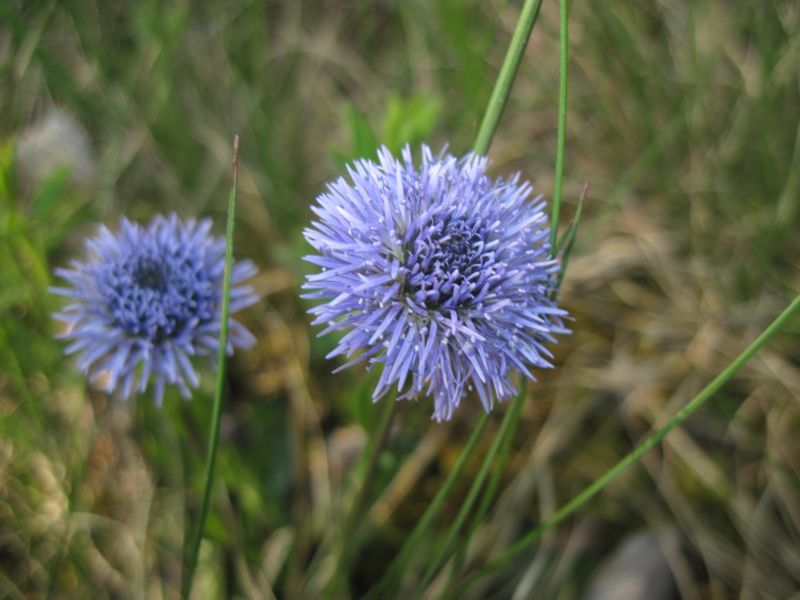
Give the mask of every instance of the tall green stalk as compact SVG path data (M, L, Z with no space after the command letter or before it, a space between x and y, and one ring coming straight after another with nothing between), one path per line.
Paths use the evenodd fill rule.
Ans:
M568 72L568 0L560 0L560 20L559 85L558 132L554 192L551 219L551 235L550 239L552 252L555 251L562 195L564 164L566 138L567 102Z
M239 136L235 135L233 143L232 176L232 184L229 196L227 215L226 246L224 268L222 302L215 392L208 441L208 448L204 489L194 537L189 555L187 568L182 588L182 596L185 600L189 597L195 572L213 485L218 447L221 410L224 391L230 311L230 295L235 207L238 179L238 160Z
M784 311L726 368L706 386L703 390L681 409L663 426L649 436L637 447L550 517L517 542L500 556L464 582L452 597L458 597L458 591L468 588L471 584L495 571L536 541L541 535L561 522L575 512L606 487L624 471L639 460L643 455L659 443L669 433L684 422L718 392L729 379L796 313L800 311L800 295L798 295Z
M477 154L485 155L488 151L510 93L511 88L518 70L532 30L537 19L542 0L525 0L524 4L503 63L485 112L473 148Z

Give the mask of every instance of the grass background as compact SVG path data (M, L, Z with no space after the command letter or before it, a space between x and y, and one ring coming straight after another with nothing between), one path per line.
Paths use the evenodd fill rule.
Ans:
M78 254L99 221L113 224L122 213L143 220L158 212L213 216L222 234L232 134L242 135L236 255L253 259L262 270L254 283L265 299L241 315L260 342L231 361L216 492L196 584L197 597L297 597L307 592L309 558L342 508L336 499L378 413L369 403L370 383L357 368L332 377L325 355L335 342L316 338L296 291L307 268L298 258L308 251L301 234L314 198L351 158L371 154L380 142L397 151L406 142L469 150L518 13L519 2L455 0L155 2L9 2L0 4L0 595L10 597L174 597L179 589L187 507L197 509L213 378L209 373L190 404L171 393L160 410L146 398L123 405L90 388L63 355L50 315L59 302L46 292L54 269ZM572 3L565 211L569 219L584 182L590 183L583 221L561 299L574 318L574 332L556 347L559 367L531 386L499 499L471 541L468 566L501 550L597 477L718 373L800 290L800 5L789 0L608 2L585 0ZM796 320L703 410L597 499L472 595L483 597L577 598L586 593L603 560L634 531L668 532L667 558L681 598L790 598L800 587L800 326ZM478 402L466 403L451 425L431 425L429 401L403 404L381 462L368 521L370 535L350 579L354 596L365 590L387 564L446 476L480 412ZM545 2L491 153L495 174L520 170L546 196L552 195L557 101L557 2ZM427 540L432 546L444 531L479 464L472 465ZM75 124L55 134L40 127L55 112ZM485 446L500 422L495 414Z

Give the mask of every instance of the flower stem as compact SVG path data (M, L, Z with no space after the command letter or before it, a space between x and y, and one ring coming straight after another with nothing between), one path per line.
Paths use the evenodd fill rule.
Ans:
M481 155L487 154L502 114L531 33L537 19L542 0L525 0L524 4L501 69L491 95L473 147L474 152Z
M523 385L510 407L508 407L500 428L489 450L486 454L481 467L471 486L466 498L462 504L456 517L450 527L445 539L440 545L434 558L430 560L421 580L415 598L420 598L426 587L433 578L446 558L464 523L468 517L488 475L490 470L495 464L495 457L502 446L509 447L519 421L527 390L527 385ZM492 498L488 497L487 507Z
M340 533L340 539L333 579L327 593L339 594L340 590L338 588L344 575L347 571L351 557L357 546L357 522L368 499L370 486L378 464L378 460L388 438L391 423L397 403L393 396L384 398L385 405L377 427L366 450L366 466L357 491Z
M800 310L800 295L798 295L784 311L731 363L696 396L682 408L662 427L648 436L642 443L549 518L534 529L493 561L463 583L458 590L464 590L478 580L495 571L537 540L540 536L578 510L592 498L603 490L626 469L637 462L643 455L655 446L670 432L685 421L719 391L728 380L796 313Z
M474 515L464 537L455 553L452 569L450 571L445 589L451 589L452 583L459 574L464 563L469 546L474 535L482 523L490 507L501 481L505 468L510 456L512 444L519 421L523 400L527 395L528 379L523 377L517 402L508 410L516 412L511 430L502 441L498 457L494 462L492 476L481 499L481 503Z
M560 55L559 78L559 99L557 145L555 179L551 223L551 236L550 240L552 252L555 253L557 235L562 195L566 133L567 109L568 65L568 0L560 0Z
M367 597L371 599L384 597L388 589L397 589L396 579L401 577L417 543L428 530L432 524L443 504L459 477L476 446L490 418L490 413L484 413L475 427L463 450L456 464L414 528L376 586L369 593Z
M227 215L226 246L223 282L223 287L215 393L208 442L208 449L204 489L194 537L190 552L182 590L182 598L187 599L190 595L206 518L214 479L216 459L219 440L220 418L225 382L225 374L228 340L233 237L236 196L238 179L238 160L239 136L235 134L233 144L232 173L232 184L229 196Z

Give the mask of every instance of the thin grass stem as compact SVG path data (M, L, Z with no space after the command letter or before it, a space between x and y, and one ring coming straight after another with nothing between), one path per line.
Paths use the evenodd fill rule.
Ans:
M500 556L475 574L464 581L454 597L458 597L458 593L484 577L504 566L510 560L536 541L542 534L555 526L582 507L592 498L603 490L624 471L639 460L643 455L659 443L670 432L683 423L721 389L742 366L748 362L759 349L783 327L792 316L800 310L800 295L798 295L782 313L730 364L706 386L703 390L681 409L663 426L651 434L637 447L550 517L517 542Z
M220 420L224 390L230 313L230 295L235 208L238 179L238 160L239 136L235 135L233 143L232 183L228 201L225 257L220 329L215 392L209 431L204 489L194 536L190 550L182 591L184 600L189 598L195 572L213 485L219 440Z
M474 152L481 155L487 154L507 101L523 55L532 31L537 19L542 0L526 0L523 6L508 49L481 123L473 148Z
M559 91L558 124L556 162L554 192L551 219L551 253L555 254L557 236L560 214L562 195L564 167L564 159L566 139L568 71L568 0L560 0L560 32L559 36L560 42Z

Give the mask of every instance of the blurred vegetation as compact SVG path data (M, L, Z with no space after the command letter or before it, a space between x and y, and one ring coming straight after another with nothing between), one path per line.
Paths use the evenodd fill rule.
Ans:
M342 514L342 491L377 415L369 401L370 383L358 368L333 376L324 356L335 341L316 338L296 292L304 274L302 231L313 199L347 162L385 143L394 150L423 141L459 152L469 149L518 13L518 2L457 0L119 2L0 2L0 597L175 597L179 588L185 529L199 500L212 377L188 404L172 394L158 410L146 396L126 405L91 388L63 355L50 314L59 304L47 291L54 270L76 255L98 222L114 223L120 214L143 219L158 212L212 215L221 233L233 133L242 135L236 254L260 264L255 284L265 299L241 317L260 340L256 348L232 360L217 485L195 589L197 597L301 597L309 591L306 571L327 529ZM574 317L574 333L555 348L559 366L530 388L500 496L468 545L467 570L502 550L612 465L639 439L687 401L758 333L800 288L800 6L793 0L585 2L572 6L570 102L565 197L569 217L585 180L590 185L585 212L561 298ZM800 323L795 322L702 411L568 523L549 533L508 569L470 592L475 597L578 598L590 588L604 558L636 530L671 531L677 542L666 555L677 592L684 598L790 598L800 586ZM480 413L479 402L464 405L452 425L429 424L430 405L424 401L402 404L379 466L365 541L349 583L355 596L365 591L389 562L452 466ZM557 82L557 3L546 1L491 153L497 174L520 170L545 195L552 194ZM427 543L432 552L480 463L471 465ZM429 556L421 550L398 593L412 589ZM430 586L427 597L439 597L447 571ZM501 415L495 415L481 443L488 447Z

